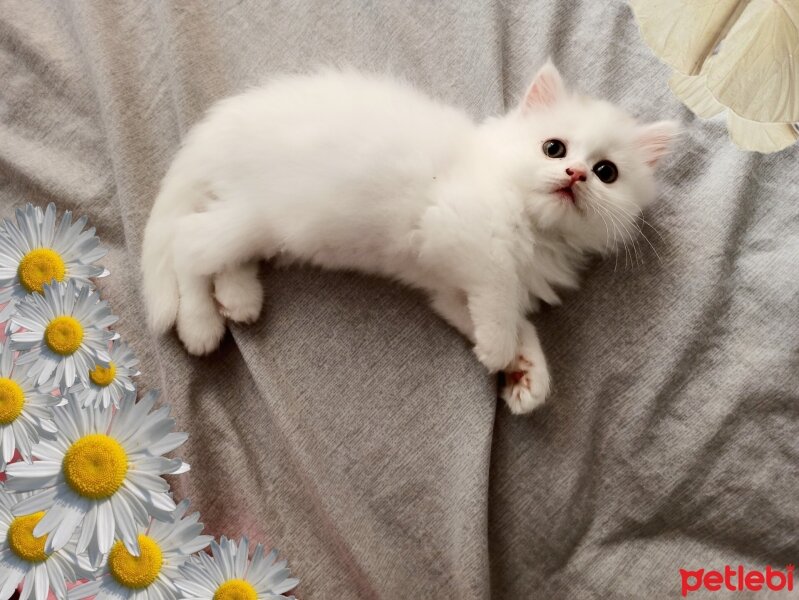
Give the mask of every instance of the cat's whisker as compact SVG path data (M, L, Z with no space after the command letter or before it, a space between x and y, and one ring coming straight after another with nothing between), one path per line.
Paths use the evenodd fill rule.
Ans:
M648 237L643 231L643 230L639 228L639 231L641 236L648 244L653 251L659 263L663 262L660 256L655 247L652 243Z
M633 256L630 252L627 237L629 237L629 230L624 225L620 217L611 212L608 205L597 201L596 206L604 211L614 225L614 230L618 231L621 242L625 252L625 270L629 262L632 266L633 262Z
M664 239L655 228L644 219L643 215L636 215L634 211L625 210L623 206L618 205L614 208L628 216L630 222L636 229L640 235L650 246L660 263L662 263L662 260L659 254L649 238L643 230L638 224L636 220L640 218L642 222L649 225L660 237L662 241Z
M623 217L616 214L620 225L624 232L623 240L626 248L628 245L632 246L632 251L630 254L630 261L632 266L638 266L639 262L639 258L638 249L635 236L628 228L628 224ZM613 214L612 210L608 206L610 214Z
M655 254L660 264L663 262L657 250L650 239L646 234L642 226L638 226L636 222L636 224L641 236L649 245ZM641 223L654 231L658 236L663 243L665 240L658 230L650 222L646 220L642 214L637 216L641 221Z
M605 226L606 230L606 240L605 245L607 249L611 249L610 234L610 228L607 221L601 213L590 203L588 206L590 210L600 218L603 222Z
M609 227L608 222L600 209L601 207L593 202L589 202L588 205L593 211L596 214L601 218L606 228L606 247L610 250L614 250L614 273L616 272L618 264L618 254L615 250L617 247L617 236L615 224ZM610 233L611 228L613 232L613 241L611 246Z
M628 225L634 227L636 232L640 233L640 229L635 224L629 214L620 207L607 204L606 207L610 213L614 214L618 217L620 225L624 230L633 248L635 255L635 265L638 266L640 260L644 260L640 257L637 240L635 234L628 229Z
M637 266L639 259L642 265L643 263L642 251L640 251L640 246L637 241L637 236L628 229L628 225L633 228L636 233L641 234L654 250L654 248L649 240L638 225L636 221L637 215L633 212L627 210L622 206L609 203L598 197L595 200L597 204L602 206L607 212L615 216L632 244L635 253ZM655 254L657 255L656 249Z
M632 264L632 257L631 257L626 237L629 233L621 221L621 218L616 215L610 210L610 206L604 203L597 198L596 206L600 208L610 219L614 226L614 230L618 231L620 239L624 248L624 267L626 270L628 261Z
M618 251L619 240L620 238L624 246L624 239L616 224L616 222L605 208L600 203L596 203L596 208L610 219L614 237L613 243L613 247L616 251L614 253L615 257L614 268L614 274L617 270L618 266L618 258L620 253ZM625 255L625 269L626 267L626 253ZM625 250L626 252L626 245Z
M665 243L666 240L663 237L658 229L649 221L644 218L643 214L639 215L639 219L640 218L642 223L655 232L661 240Z

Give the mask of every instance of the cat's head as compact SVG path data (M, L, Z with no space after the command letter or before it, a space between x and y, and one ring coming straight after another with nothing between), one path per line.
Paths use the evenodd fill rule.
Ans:
M610 103L572 94L567 91L556 68L549 62L541 68L517 108L496 123L503 144L508 145L505 164L509 165L512 185L522 194L527 212L540 228L557 230L569 243L582 248L599 251L609 250L632 236L640 213L655 197L654 167L668 153L669 145L678 133L678 125L670 120L643 125Z

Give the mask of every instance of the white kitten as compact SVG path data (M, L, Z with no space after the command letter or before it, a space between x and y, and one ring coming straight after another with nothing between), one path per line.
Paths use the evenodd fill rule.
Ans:
M203 354L216 349L225 330L225 320L253 321L259 314L263 297L255 260L280 256L330 268L351 269L393 277L429 293L433 309L474 343L477 357L491 372L506 370L509 376L502 394L513 413L528 412L543 402L549 390L549 374L534 326L524 316L541 301L558 303L554 287L576 288L577 272L589 252L604 253L632 234L634 221L655 195L653 168L677 130L671 121L642 126L610 104L568 94L556 69L549 62L540 70L519 106L504 116L476 124L461 111L442 104L399 82L349 71L280 78L263 87L219 102L188 136L164 180L145 232L142 266L150 327L162 333L176 321L179 335L190 353Z

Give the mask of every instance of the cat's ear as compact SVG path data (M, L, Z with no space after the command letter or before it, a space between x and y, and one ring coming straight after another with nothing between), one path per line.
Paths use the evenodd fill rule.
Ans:
M655 166L658 161L670 152L670 147L675 139L680 135L681 131L679 124L674 121L660 121L637 127L635 143L646 163L651 166Z
M549 59L538 72L528 89L521 103L521 108L523 112L538 107L552 106L560 99L566 95L566 90L559 72Z

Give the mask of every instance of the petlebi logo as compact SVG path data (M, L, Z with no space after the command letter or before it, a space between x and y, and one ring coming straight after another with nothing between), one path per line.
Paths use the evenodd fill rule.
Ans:
M680 569L681 585L681 594L683 598L693 592L704 591L714 592L723 590L728 591L758 591L762 590L781 591L794 591L794 565L787 565L783 571L766 565L765 570L749 569L741 565L733 566L725 565L723 571L699 569L694 570Z

